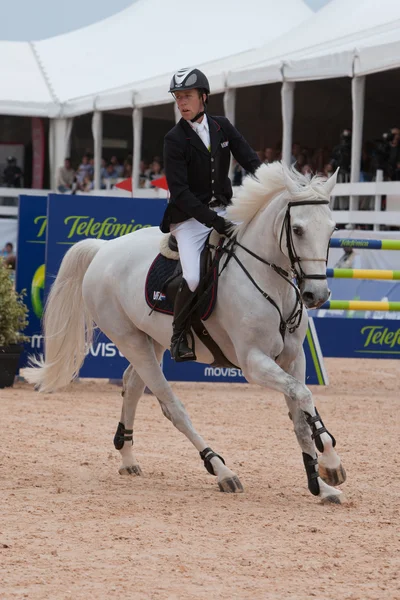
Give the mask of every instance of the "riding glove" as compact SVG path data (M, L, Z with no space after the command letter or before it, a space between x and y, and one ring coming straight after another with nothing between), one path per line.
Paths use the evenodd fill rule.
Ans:
M219 233L228 237L232 237L231 236L235 227L235 224L223 218L224 217L217 216L214 220L212 224L212 227Z

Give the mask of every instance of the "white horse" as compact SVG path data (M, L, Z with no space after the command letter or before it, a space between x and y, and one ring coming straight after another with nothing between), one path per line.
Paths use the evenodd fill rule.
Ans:
M302 346L307 328L307 308L319 307L329 296L325 272L329 241L335 226L329 207L329 198L336 181L336 174L327 181L317 177L310 179L278 163L260 166L255 177L247 177L228 211L227 218L239 224L236 229L237 241L229 241L228 246L234 254L220 276L217 302L214 312L207 322L207 329L230 361L240 367L249 382L280 391L284 394L297 438L302 451L310 492L325 502L343 503L344 495L336 486L345 480L345 473L335 449L335 440L327 431L314 405L312 394L305 384L305 360ZM162 235L158 228L147 228L110 241L91 239L79 242L66 253L49 295L44 318L45 357L24 370L23 376L44 392L54 391L67 385L79 373L95 324L112 340L130 363L123 376L123 403L121 416L114 442L122 457L120 474L141 475L141 470L133 454L133 426L136 407L146 385L157 398L163 413L192 443L199 452L207 470L216 476L221 492L242 492L243 488L237 476L209 446L194 428L182 402L177 398L163 374L160 364L163 353L170 344L172 317L150 311L145 301L144 288L148 269L158 252ZM209 363L214 359L205 346L197 339L198 362ZM300 289L291 282L294 274Z

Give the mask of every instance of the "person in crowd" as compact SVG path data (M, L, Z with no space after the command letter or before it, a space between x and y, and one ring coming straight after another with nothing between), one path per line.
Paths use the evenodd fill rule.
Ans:
M291 164L297 163L296 162L298 157L301 152L301 145L296 142L292 144L292 149Z
M275 161L275 152L273 148L269 147L266 147L264 151L264 157L263 161L265 164L269 164Z
M82 183L80 186L80 191L87 193L94 189L94 185L93 178L92 176L87 174L84 178Z
M64 193L71 192L73 185L75 177L75 172L71 165L71 161L69 157L64 159L64 166L59 167L57 175L57 189L60 193Z
M388 154L387 161L388 165L387 172L389 178L393 180L395 178L395 174L397 167L397 165L400 161L400 129L396 127L391 129L390 138L388 145Z
M22 188L22 181L23 173L21 169L17 164L17 159L13 156L9 156L7 159L7 165L3 173L3 186L11 188Z
M8 259L13 256L14 256L14 248L12 243L8 241L2 249L0 255L4 259Z
M93 176L93 168L90 163L90 158L92 157L88 154L86 154L82 157L82 161L77 170L76 175L78 186L78 187L81 186L86 175L91 176Z
M107 173L107 163L105 159L103 157L101 160L100 176L101 184L101 189L105 189L106 186L104 181L106 177Z
M173 333L171 341L171 355L176 361L195 360L194 350L188 346L187 330L190 307L199 282L200 256L209 233L213 229L224 235L230 236L234 225L225 219L226 206L231 203L232 187L228 174L230 166L231 151L239 165L252 174L262 164L256 153L226 117L208 116L207 108L210 85L204 73L196 69L180 69L171 79L169 91L175 98L182 119L166 135L164 141L164 166L170 194L169 201L160 228L165 233L172 232L178 241L183 278L176 297L174 308Z
M148 176L149 187L151 181L158 179L163 175L162 169L160 161L154 159L150 166L149 172L147 178Z
M139 164L139 186L140 188L144 188L146 187L146 183L148 179L147 175L148 171L148 168L146 162L142 159Z
M361 268L361 257L353 248L349 247L343 247L344 252L343 254L334 266L334 268L352 269L356 269Z
M115 156L116 155L112 156L110 160L110 164L113 165L115 171L117 175L117 178L121 178L123 176L123 172L124 168L119 162L117 157Z
M116 170L113 164L111 162L107 165L106 172L106 173L103 180L107 188L112 188L117 181L118 179L118 175Z

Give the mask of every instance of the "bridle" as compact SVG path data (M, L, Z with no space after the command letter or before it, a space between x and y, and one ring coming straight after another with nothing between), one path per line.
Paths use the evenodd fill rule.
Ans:
M282 251L282 241L284 230L286 233L286 242L291 268L290 272L288 272L277 265L266 260L239 243L235 237L230 238L227 243L216 248L217 255L221 252L227 254L227 259L218 274L219 277L223 271L227 266L231 258L235 260L256 288L278 311L280 318L280 324L279 329L283 339L284 339L286 331L293 333L300 325L303 313L303 303L299 287L305 279L323 280L327 278L326 274L306 274L303 269L301 263L307 261L322 261L327 263L329 247L325 258L304 258L298 256L293 241L290 210L292 206L307 205L325 205L329 204L329 200L304 200L306 201L292 202L288 203L281 230L279 242L281 251ZM281 311L278 305L269 294L260 287L237 256L235 251L235 247L239 247L250 255L271 268L289 284L293 287L296 295L295 305L291 313L287 319L284 319ZM296 283L292 282L292 276L296 279Z
M286 233L286 243L288 251L288 254L291 265L291 269L299 285L306 279L322 280L327 279L326 273L324 274L306 274L302 267L301 262L310 261L321 261L327 263L328 257L329 245L325 258L301 258L298 256L294 246L291 224L291 217L290 210L292 206L311 205L325 205L329 204L329 200L304 200L306 201L292 202L288 203L281 230L279 245L282 252L282 240L284 229Z

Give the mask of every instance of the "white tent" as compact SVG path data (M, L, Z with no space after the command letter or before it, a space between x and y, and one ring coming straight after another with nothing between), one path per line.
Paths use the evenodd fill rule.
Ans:
M0 45L0 114L27 116L55 116L58 111L58 107L52 94L33 47L30 43L2 41Z
M90 112L96 107L98 94L105 90L121 90L118 106L133 106L133 93L140 91L142 103L151 104L168 100L166 92L169 78L175 70L184 66L196 65L223 58L260 46L268 40L272 40L309 18L312 12L301 0L285 0L287 10L282 11L276 0L247 0L244 11L243 0L205 0L194 8L185 0L138 0L126 9L102 21L70 33L39 42L25 43L0 43L0 73L7 84L0 87L0 106L2 114L45 114L52 116L60 108L60 116ZM216 89L224 90L226 80L220 75L215 79ZM18 106L24 109L24 113L18 113Z
M392 0L333 0L307 20L307 24L301 24L272 43L268 43L261 48L247 52L245 58L245 67L240 66L232 68L227 78L228 85L234 87L254 85L274 80L277 70L281 69L282 79L296 81L345 76L361 75L381 70L386 70L400 65L400 1Z

